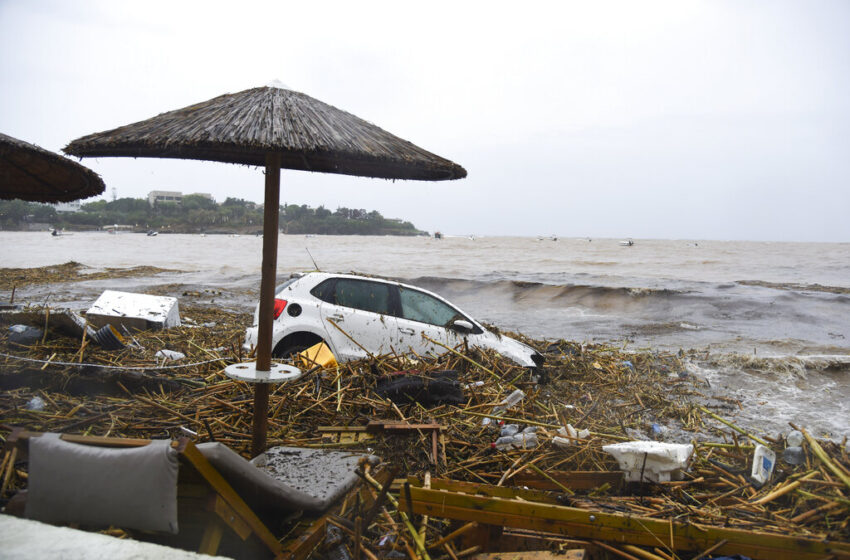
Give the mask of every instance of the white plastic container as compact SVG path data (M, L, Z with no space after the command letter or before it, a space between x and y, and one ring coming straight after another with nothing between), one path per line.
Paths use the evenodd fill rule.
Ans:
M647 481L661 482L673 480L681 480L683 471L687 466L693 451L693 444L680 444L652 441L633 441L603 446L603 450L613 455L618 462L621 470L625 472L626 481Z
M758 443L755 448L753 459L753 464L751 474L751 478L760 484L764 484L770 479L775 463L776 457L774 452L770 449Z

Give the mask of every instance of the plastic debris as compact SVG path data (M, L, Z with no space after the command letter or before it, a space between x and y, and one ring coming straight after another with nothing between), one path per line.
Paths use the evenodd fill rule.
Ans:
M174 360L174 361L183 359L186 357L183 353L166 349L161 349L154 355L159 358L164 358L168 360Z
M776 455L772 450L760 444L756 444L753 459L753 464L751 474L751 478L756 482L761 485L765 484L771 477L775 463Z
M694 449L692 444L682 444L648 441L633 441L603 446L603 450L613 455L618 462L621 470L625 471L626 480L638 482L647 481L660 482L674 480L680 480L682 476L682 470L686 468Z
M800 465L805 463L805 454L801 446L794 446L792 447L788 447L783 451L782 455L782 459L787 463L791 465Z
M25 346L29 346L36 343L42 338L44 334L42 329L20 324L9 326L9 341L13 343Z
M511 436L517 433L520 429L519 425L515 424L507 424L502 426L500 434L502 436Z
M40 396L36 396L26 403L25 407L27 410L36 411L43 411L45 408L45 402Z
M803 434L797 430L792 430L786 437L786 443L788 447L800 447L804 439Z
M499 416L512 408L525 397L525 393L521 389L517 389L511 393L498 405L493 408L491 412L492 415ZM482 425L486 426L492 423L494 419L488 418L484 418L482 421Z
M667 431L666 427L660 424L656 423L652 423L650 427L652 436L657 439L663 435Z
M585 439L590 436L590 431L586 429L576 430L571 424L567 424L566 427L562 427L558 429L559 436L554 437L552 440L553 444L559 447L565 448L575 444L577 439Z
M177 299L173 297L149 295L105 290L85 314L88 322L98 328L108 324L121 325L131 329L141 330L154 329L164 329L181 325Z
M92 337L101 347L107 350L116 350L124 348L125 344L123 336L111 325L106 325L94 333L93 332Z

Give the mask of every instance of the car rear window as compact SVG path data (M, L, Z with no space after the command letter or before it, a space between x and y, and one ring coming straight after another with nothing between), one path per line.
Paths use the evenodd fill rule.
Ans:
M300 277L292 277L282 284L277 287L275 291L276 295L283 291L286 288L294 283L295 281L300 279Z
M342 278L338 278L334 285L334 302L338 305L383 314L389 313L389 286L382 283Z

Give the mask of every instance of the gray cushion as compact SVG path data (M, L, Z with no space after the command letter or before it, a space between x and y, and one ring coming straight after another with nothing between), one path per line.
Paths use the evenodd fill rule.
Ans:
M377 462L377 457L347 452L285 447L276 447L250 462L219 442L197 444L198 448L210 462L234 488L252 509L278 513L292 512L301 510L316 513L323 512L355 485L358 478L354 471L360 459L366 457L373 463Z
M29 475L26 517L50 523L75 523L100 526L112 525L124 528L177 533L177 489L178 459L170 441L156 440L145 446L129 448L109 448L67 442L60 439L59 434L47 433L29 440Z

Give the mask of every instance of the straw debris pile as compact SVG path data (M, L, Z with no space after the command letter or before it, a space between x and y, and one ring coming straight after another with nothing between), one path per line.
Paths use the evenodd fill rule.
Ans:
M626 353L617 348L525 340L545 354L544 383L535 383L528 371L491 352L458 348L437 359L386 356L313 371L299 380L273 388L270 398L269 444L372 451L401 476L414 475L507 486L524 484L523 477L566 471L617 471L618 465L601 447L607 444L651 437L695 445L695 453L683 481L632 486L613 484L572 492L554 490L563 504L598 511L621 512L710 526L722 526L845 541L850 540L850 490L841 477L850 475L846 444L807 438L805 461L797 467L778 461L771 481L759 490L748 479L756 437L781 455L785 443L779 438L751 435L737 426L721 423L723 408L735 405L701 395L702 381L686 375L677 355L648 352ZM30 430L147 438L190 437L198 441L219 440L247 458L251 440L252 387L224 377L223 366L246 359L240 348L249 314L189 305L183 307L184 326L166 330L135 333L124 350L109 352L89 343L51 334L28 348L11 344L0 334L0 424L22 426ZM537 428L538 446L495 450L491 445L499 436L499 422ZM348 436L375 421L441 425L436 458L430 430L372 433L361 439ZM0 469L3 501L26 484L26 463L12 463L6 454ZM380 387L405 375L416 382L418 401L388 400ZM567 447L553 446L552 439L565 424L591 433ZM397 520L379 516L365 535L403 533ZM425 541L434 542L450 529L443 521L431 518L426 530ZM493 409L518 388L526 394L514 407L493 416ZM437 404L428 399L448 387L462 397ZM182 352L186 358L172 362L155 355L161 348ZM364 547L377 552L379 543L366 540Z

